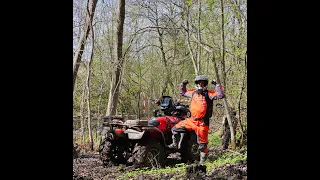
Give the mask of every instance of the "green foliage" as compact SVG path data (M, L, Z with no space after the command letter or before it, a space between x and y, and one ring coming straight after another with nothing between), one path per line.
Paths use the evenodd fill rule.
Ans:
M220 146L222 141L222 140L218 135L218 133L212 133L214 134L209 134L208 137L208 147L216 146Z
M143 92L148 100L161 97L163 89L167 86L165 94L179 98L179 85L183 79L189 79L188 90L194 87L195 72L186 41L186 29L176 29L182 25L186 27L181 16L186 17L187 12L172 4L168 4L168 9L163 12L163 4L155 2L148 5L151 9L132 3L126 10L126 18L124 28L124 34L123 51L127 48L132 37L134 37L129 50L126 55L123 68L118 107L118 113L137 115L139 108L142 112L142 97L138 97L139 93ZM97 5L94 19L95 45L92 66L92 75L90 81L90 95L91 112L95 112L99 109L100 113L104 113L108 102L111 76L111 72L115 69L113 56L114 50L115 25L114 16L110 17L105 15L116 11L116 6L110 6L103 3ZM227 72L226 89L228 100L233 106L237 105L237 101L245 72L244 55L247 49L246 22L246 1L240 10L229 2L225 2L224 12L225 16L225 47L227 51L225 61ZM218 68L221 76L222 35L221 24L221 2L216 0L201 1L202 10L200 20L200 27L198 27L198 4L191 0L185 0L185 5L190 7L189 11L190 35L197 37L197 29L201 29L201 41L213 47ZM73 114L79 116L82 92L87 75L86 69L82 63L78 72L73 99ZM185 164L180 164L175 167L149 170L140 169L124 173L123 179L132 177L138 174L154 174L160 176L165 173L180 172L175 178L185 177ZM206 75L211 79L216 79L212 59L212 53L207 52L201 46L201 73ZM227 163L233 163L246 158L246 152L244 157L233 153L227 152L220 157L216 157L214 162L206 162L208 169ZM208 147L218 146L222 144L217 132L209 135ZM85 16L77 18L79 26L74 28L75 40L77 35L82 31ZM154 28L145 29L154 26L166 27L160 29L164 46L160 47L158 29ZM241 106L246 108L246 89L243 90ZM191 38L191 47L196 53L198 44ZM247 128L246 114L242 112L243 128ZM152 105L148 104L146 116L152 114ZM166 67L162 57L161 48L165 53L167 66ZM87 105L85 101L83 114L87 115ZM157 16L151 14L157 5ZM88 54L91 48L85 48L84 54ZM100 88L103 82L105 83L100 97ZM95 128L93 128L93 138L96 142ZM84 137L88 142L87 130ZM237 17L237 21L231 21L233 17ZM75 137L78 144L82 141ZM145 30L137 32L139 28ZM237 132L238 139L241 132ZM140 101L140 107L137 106ZM214 88L209 85L210 89ZM240 19L241 23L237 23Z
M179 164L176 164L175 167L167 167L159 169L150 169L144 168L140 169L136 169L132 171L127 172L120 177L118 178L121 179L125 179L129 178L134 177L140 174L149 174L160 178L162 174L167 174L171 173L180 172L179 175L179 177L181 177L185 175L185 171L186 165L183 163Z
M208 0L207 2L210 9L212 9L214 5L216 0Z
M167 167L159 169L145 169L147 168L141 169L137 169L130 171L125 172L121 177L118 177L118 179L126 179L134 177L138 176L136 175L146 174L153 175L151 176L161 178L162 175L174 173L174 174L178 174L173 177L173 179L177 179L185 177L185 169L187 165L183 163L179 164L176 164L175 167ZM215 168L221 165L227 164L233 164L242 160L246 160L247 158L247 153L246 151L244 155L239 155L234 153L228 152L224 152L221 157L218 157L215 161L209 162L211 161L207 161L205 164L207 167L207 174L209 175L210 172ZM210 136L213 137L215 136Z
M185 3L187 6L191 5L192 4L192 0L186 0Z
M217 167L224 164L233 164L242 160L246 160L247 158L247 153L246 151L244 155L239 155L234 153L228 152L224 152L221 157L219 157L214 161L212 162L208 161L204 164L207 166L207 173L209 170L209 172L216 167Z
M188 79L191 83L186 87L190 89L194 87L193 81L195 73L189 50L186 41L186 28L178 29L177 27L185 26L182 16L185 18L187 12L180 8L170 3L166 5L157 2L146 5L151 8L149 9L137 4L130 4L126 10L126 18L124 26L124 33L123 52L129 45L131 38L133 38L130 50L126 53L125 62L122 71L122 77L118 107L118 113L130 114L137 115L139 108L142 112L141 104L143 100L138 98L138 93L143 92L148 99L160 98L166 86L165 95L170 95L177 98L181 98L179 94L179 85L183 79ZM107 12L116 12L116 6L110 6L102 7L99 3L96 8L95 19L96 22L94 27L95 37L94 55L92 65L92 73L90 85L91 95L90 99L91 111L95 112L99 109L100 113L104 113L107 106L111 79L110 72L116 68L113 60L115 28L114 16L110 17L106 16ZM245 72L244 59L244 54L246 51L246 33L247 29L246 24L246 2L242 2L243 6L240 10L229 2L225 2L225 48L228 52L226 53L225 62L227 70L227 85L226 89L228 100L232 105L236 104L242 79ZM198 27L198 6L197 2L190 0L186 0L185 5L190 7L189 15L191 48L196 55L198 44L193 40L192 36L197 37L197 29L201 29L201 41L213 47L215 52L215 57L221 76L221 54L222 50L221 29L221 2L214 0L202 1L201 6L200 27ZM73 97L74 115L79 115L80 109L82 90L87 76L86 69L81 63L79 70ZM209 53L201 46L201 73L206 75L211 79L216 79L212 61L212 53ZM85 17L80 17L75 24L79 24L79 27L74 27L75 40L80 37L75 36L82 31L82 27L79 22L83 23ZM246 107L246 90L245 88L241 102L242 107ZM152 114L152 106L149 101L146 115ZM231 21L232 17L240 18L242 23ZM161 34L163 47L160 47L158 29ZM167 61L165 65L162 55L161 48L163 49ZM151 9L157 8L157 17L152 14ZM102 91L100 103L100 88L103 82L105 82ZM88 54L90 49L86 46L84 54ZM145 27L153 27L155 26L166 27L159 29ZM88 46L90 46L90 39L88 39ZM86 102L84 112L86 114ZM232 29L236 29L234 34ZM218 143L218 138L214 143ZM137 106L140 101L140 107ZM82 58L86 59L87 55Z
M242 124L243 127L247 127L247 121L243 121Z

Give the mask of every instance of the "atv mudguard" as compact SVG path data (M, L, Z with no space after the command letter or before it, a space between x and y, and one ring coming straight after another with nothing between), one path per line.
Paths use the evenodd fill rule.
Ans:
M131 139L138 140L142 138L145 132L146 131L142 131L142 132L132 129L128 129L124 131L126 132L124 133L128 134L128 139Z

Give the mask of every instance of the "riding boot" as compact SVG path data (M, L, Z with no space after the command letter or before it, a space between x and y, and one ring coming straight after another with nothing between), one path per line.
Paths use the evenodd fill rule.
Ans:
M204 165L205 161L207 160L208 154L209 153L201 152L200 153L200 160L199 164L202 165Z
M171 149L177 149L178 148L178 144L179 134L173 134L172 137L172 144L171 144L167 146Z
M181 145L184 137L186 133L180 133L180 138L178 146L178 149L181 149Z

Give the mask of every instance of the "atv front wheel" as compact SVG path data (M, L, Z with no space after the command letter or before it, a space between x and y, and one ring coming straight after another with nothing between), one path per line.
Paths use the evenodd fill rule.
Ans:
M146 144L140 144L142 143L136 144L133 151L134 163L134 164L139 167L144 167L159 168L164 167L164 147L159 143L150 142Z

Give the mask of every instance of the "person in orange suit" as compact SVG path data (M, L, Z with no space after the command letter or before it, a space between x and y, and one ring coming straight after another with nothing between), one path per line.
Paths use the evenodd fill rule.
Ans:
M181 121L172 128L172 134L173 132L172 138L173 142L169 146L169 148L173 148L178 149L178 140L180 136L180 133L185 133L194 130L198 137L200 154L200 160L199 164L202 165L204 164L207 158L208 148L207 149L208 140L209 124L209 120L212 116L213 104L213 100L221 99L224 98L224 92L220 84L213 80L211 83L215 86L216 91L207 89L208 82L208 78L204 75L200 75L195 77L195 89L187 90L185 86L189 83L188 80L184 80L180 85L180 93L182 96L191 98L190 107L191 117L185 119L185 120Z

